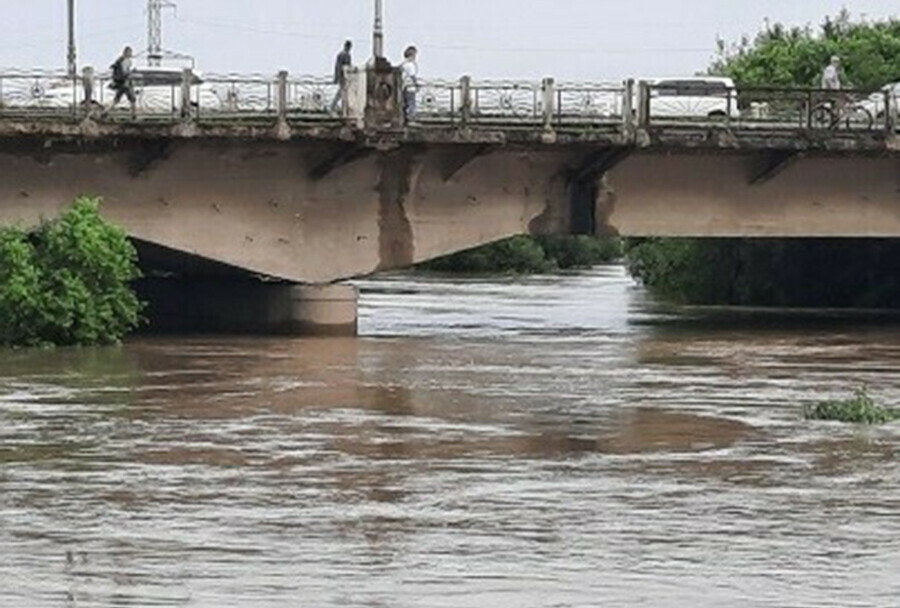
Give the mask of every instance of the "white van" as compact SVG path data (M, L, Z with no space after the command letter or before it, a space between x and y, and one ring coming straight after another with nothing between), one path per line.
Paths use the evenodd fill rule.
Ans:
M737 92L733 80L729 78L711 77L692 77L642 80L649 85L651 118L723 118L727 117L738 118L740 115Z

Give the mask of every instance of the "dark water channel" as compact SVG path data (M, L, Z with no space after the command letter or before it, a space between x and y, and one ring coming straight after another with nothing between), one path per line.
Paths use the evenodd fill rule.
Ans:
M900 425L869 429L802 421L803 404L846 393L864 383L886 405L900 406L900 322L859 316L663 312L617 266L572 276L489 282L393 277L364 283L360 340L140 339L120 349L0 353L0 606L419 607L900 607Z

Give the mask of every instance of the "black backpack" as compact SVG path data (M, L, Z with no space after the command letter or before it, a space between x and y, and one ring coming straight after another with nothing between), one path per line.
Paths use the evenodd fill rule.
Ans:
M126 81L126 75L124 70L123 63L121 57L111 66L112 72L112 78L114 82L118 83L122 83Z

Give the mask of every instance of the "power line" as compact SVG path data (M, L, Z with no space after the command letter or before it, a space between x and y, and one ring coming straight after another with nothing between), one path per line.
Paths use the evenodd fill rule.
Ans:
M0 45L0 49L7 50L39 49L66 42L66 37L57 37L53 38L48 38L41 41L34 42ZM143 22L124 26L82 34L77 36L78 41L88 40L108 36L115 33L131 32L143 27Z
M591 55L628 54L660 54L669 53L690 54L711 53L715 50L710 47L697 48L683 47L653 48L571 48L509 47L492 47L477 45L446 45L423 42L419 46L436 50L465 51L472 51L492 53L585 54ZM310 40L333 40L335 36L325 36L278 30L265 29L228 23L205 20L187 19L176 17L177 21L190 25L238 31L263 35L271 35Z

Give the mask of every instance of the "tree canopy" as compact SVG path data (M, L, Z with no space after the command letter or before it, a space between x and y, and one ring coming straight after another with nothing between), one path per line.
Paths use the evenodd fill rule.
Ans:
M104 220L99 212L99 199L79 198L71 209L58 218L44 223L32 234L17 228L0 228L0 345L30 346L39 345L87 345L115 343L139 325L142 306L129 283L139 277L136 252L123 230Z
M900 81L900 19L875 22L854 21L848 12L844 11L837 16L826 18L819 28L805 27L790 28L780 24L769 25L754 38L746 37L733 45L719 40L718 56L709 71L713 74L731 76L739 86L818 86L823 69L834 54L841 57L845 78L853 87L868 90L875 90L890 82Z

